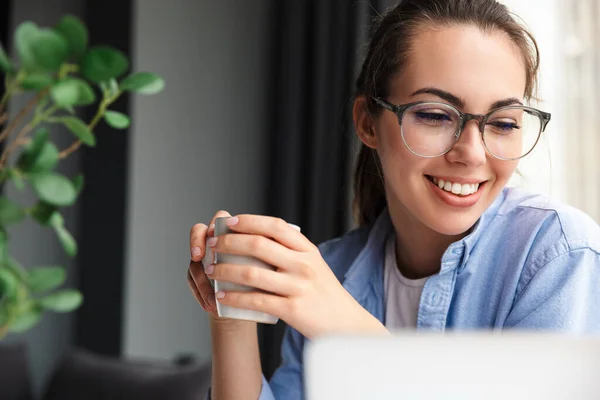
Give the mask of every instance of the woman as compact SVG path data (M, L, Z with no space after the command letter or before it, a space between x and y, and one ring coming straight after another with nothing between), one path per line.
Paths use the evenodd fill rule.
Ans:
M506 7L493 0L405 0L382 17L375 30L358 80L353 116L357 134L362 143L355 174L355 206L360 227L341 238L323 244L318 248L280 219L243 214L231 220L234 234L213 238L213 225L195 225L191 233L192 261L187 279L197 299L210 316L213 345L213 399L271 398L302 399L302 352L304 341L326 334L360 333L381 334L400 328L439 331L447 329L539 329L581 333L600 332L600 238L598 226L583 213L545 198L505 187L520 159L533 150L551 115L524 105L534 96L539 62L537 46L530 34L513 20ZM262 378L255 323L217 319L214 296L205 274L214 279L248 284L270 293L216 293L217 301L230 306L260 310L279 317L289 325L282 349L283 362L269 384ZM277 272L230 265L201 265L207 243L216 252L251 255L278 267ZM229 215L220 211L215 217Z

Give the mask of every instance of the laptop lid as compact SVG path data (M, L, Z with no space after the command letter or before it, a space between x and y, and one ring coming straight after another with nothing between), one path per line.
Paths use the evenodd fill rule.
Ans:
M305 350L305 383L307 400L401 399L520 400L575 400L600 399L600 338L589 338L535 334L463 333L459 334L399 333L391 337L352 337L326 338L307 343Z

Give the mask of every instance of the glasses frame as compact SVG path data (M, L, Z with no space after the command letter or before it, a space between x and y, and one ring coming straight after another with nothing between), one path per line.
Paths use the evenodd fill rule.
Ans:
M531 153L536 146L551 119L551 114L528 106L518 105L512 105L496 108L485 114L476 114L464 113L451 104L433 101L421 101L398 105L389 102L379 97L371 97L375 102L382 107L396 114L400 127L402 139L407 149L412 153L418 156L426 158L432 158L441 156L449 152L454 146L459 139L467 122L474 120L478 122L478 127L481 135L481 139L487 152L499 160L512 161L520 159ZM459 125L457 131L454 135L454 141L447 150L439 154L430 156L420 154L413 151L407 143L402 128L402 121L405 111L412 107L421 104L443 105L455 111L459 117ZM520 157L510 158L501 157L493 153L488 147L485 141L485 127L490 116L499 111L509 109L523 109L536 115L540 118L541 122L539 131L535 142L531 149Z

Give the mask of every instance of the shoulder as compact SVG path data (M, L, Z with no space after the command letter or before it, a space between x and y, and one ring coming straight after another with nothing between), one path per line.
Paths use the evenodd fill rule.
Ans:
M345 274L366 244L371 230L371 226L362 226L354 229L342 236L321 243L318 247L323 258L335 274L338 280L342 281Z
M500 225L504 237L507 243L513 242L515 246L526 249L526 259L519 282L518 293L543 269L550 264L559 269L554 271L552 275L565 277L571 275L578 274L577 270L586 269L598 269L600 252L600 227L592 218L580 210L568 205L542 195L529 193L520 189L512 189L505 190L505 197L497 213L496 224Z
M535 235L538 244L542 242L554 245L558 251L567 251L578 250L587 248L600 254L600 227L591 217L582 211L566 204L542 195L527 192L520 189L510 188L505 190L505 197L498 211L497 215L508 231L518 231L520 236L524 235L528 236Z

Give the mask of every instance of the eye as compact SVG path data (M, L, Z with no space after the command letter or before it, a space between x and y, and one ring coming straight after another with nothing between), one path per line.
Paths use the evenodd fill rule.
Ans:
M415 111L415 119L419 122L424 123L430 125L440 125L446 122L451 122L452 118L448 115L446 113L426 110L428 111Z
M521 129L521 128L516 122L512 121L491 121L486 124L492 128L494 133L501 134L508 134L512 133Z

